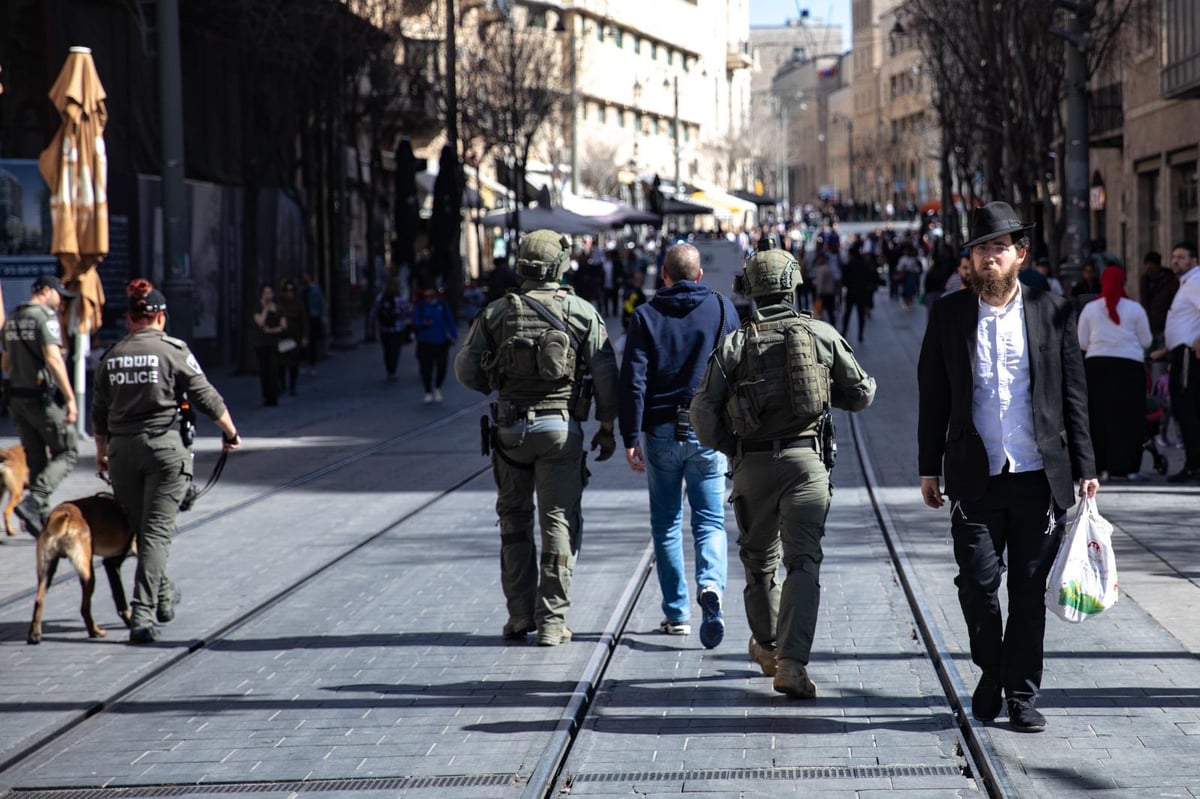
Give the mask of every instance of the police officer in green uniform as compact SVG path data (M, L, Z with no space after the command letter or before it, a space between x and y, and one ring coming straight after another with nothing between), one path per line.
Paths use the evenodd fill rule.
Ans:
M569 263L569 241L554 231L540 230L525 236L518 249L517 270L523 279L520 289L490 303L473 322L466 343L455 359L455 374L462 385L486 394L499 392L490 420L485 419L485 450L490 442L493 471L498 490L497 509L501 530L501 577L509 618L502 631L505 638L520 638L536 630L538 645L551 646L571 640L565 621L570 583L581 538L581 496L587 479L582 424L587 418L593 385L599 429L590 445L600 451L597 461L607 460L616 450L612 424L617 414L618 369L603 319L593 306L559 283ZM543 550L539 559L534 537L534 497L536 491Z
M149 643L159 638L154 619L164 624L174 618L174 606L180 596L165 572L178 509L192 477L192 457L180 434L180 406L184 400L213 419L222 432L224 450L235 450L241 441L223 400L208 380L185 342L165 334L166 298L146 280L140 279L129 283L129 334L103 354L95 374L92 410L98 469L109 472L114 492L136 534L138 561L132 607L130 643Z
M61 328L57 312L62 298L74 298L54 276L40 276L34 281L30 300L20 305L4 324L4 349L1 366L8 377L7 393L9 408L29 466L29 491L14 510L30 534L36 537L44 525L49 511L49 496L71 471L77 459L77 442L74 424L77 418L76 400L64 361Z
M700 443L726 453L732 459L733 485L731 499L739 529L740 556L745 572L744 602L751 633L750 656L774 682L774 690L798 698L814 698L817 689L807 673L820 600L819 571L822 558L821 540L833 490L829 477L835 452L830 407L859 412L874 399L875 383L856 362L850 347L835 328L789 305L801 274L797 260L784 249L764 249L747 259L739 289L756 301L756 311L714 351L691 407L691 420ZM781 559L787 574L781 587L776 576Z

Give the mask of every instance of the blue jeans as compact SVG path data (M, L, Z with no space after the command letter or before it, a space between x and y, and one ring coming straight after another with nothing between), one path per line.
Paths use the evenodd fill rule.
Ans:
M665 423L643 434L643 448L649 487L651 529L656 558L656 569L663 597L662 607L667 619L676 623L690 619L690 600L684 570L682 534L682 496L685 483L691 512L691 526L695 550L695 576L698 590L709 585L723 594L727 576L727 543L724 525L724 501L726 458L721 452L701 447L693 432L686 443L674 440L674 423Z

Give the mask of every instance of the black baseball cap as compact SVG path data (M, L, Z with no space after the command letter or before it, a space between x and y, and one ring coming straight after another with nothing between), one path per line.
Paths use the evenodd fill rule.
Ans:
M67 291L56 276L50 275L42 275L36 278L32 286L33 294L47 288L57 291L60 296L67 299L72 299L76 297L74 293Z

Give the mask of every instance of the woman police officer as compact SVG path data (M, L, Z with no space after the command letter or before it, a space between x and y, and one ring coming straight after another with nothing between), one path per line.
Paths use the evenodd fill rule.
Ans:
M103 354L96 372L92 413L99 470L110 474L114 492L136 536L138 561L132 607L130 642L136 644L154 642L160 633L152 620L165 623L174 618L174 605L180 595L165 574L175 520L192 476L192 457L178 432L179 410L183 399L212 418L222 431L224 451L236 449L241 442L224 401L207 379L185 342L165 334L166 298L145 279L135 279L127 285L129 334Z

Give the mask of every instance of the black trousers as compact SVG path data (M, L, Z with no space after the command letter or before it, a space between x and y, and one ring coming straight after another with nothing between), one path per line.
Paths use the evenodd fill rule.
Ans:
M1090 357L1085 360L1085 370L1088 394L1089 424L1097 471L1109 472L1113 475L1126 475L1139 471L1142 458L1142 445L1147 437L1145 421L1146 391L1145 365L1139 361L1115 357Z
M440 389L444 382L446 374L449 348L449 343L433 344L417 342L417 355L422 382L426 393L430 393L435 387Z
M1169 384L1171 411L1179 426L1183 440L1186 455L1185 469L1200 469L1200 362L1187 345L1179 345L1171 351Z
M960 604L967 625L973 662L1002 686L1008 698L1034 696L1042 681L1046 608L1044 601L1046 581L1061 542L1064 513L1053 506L1050 488L1043 470L991 476L984 496L974 501L954 501L951 516L951 532L959 575L955 578ZM1006 570L1008 591L1008 616L1005 624L1000 607L999 590Z
M390 377L395 375L399 358L404 342L404 332L400 331L393 332L381 332L380 337L382 345L383 357L386 374Z
M255 348L258 365L261 393L265 405L277 405L280 392L280 379L279 354L275 344Z

